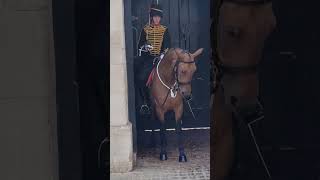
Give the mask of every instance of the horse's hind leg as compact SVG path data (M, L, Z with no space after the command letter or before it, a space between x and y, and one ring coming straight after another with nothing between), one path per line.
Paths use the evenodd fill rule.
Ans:
M152 148L156 147L155 129L157 129L157 126L158 122L156 114L154 109L155 108L151 109L151 125L152 123L151 135L149 145L150 148Z
M160 110L156 108L155 111L156 109L157 116L160 121L160 149L161 147L160 152L160 160L167 160L167 155L166 148L167 144L166 133L165 121L164 116L164 112L161 112Z

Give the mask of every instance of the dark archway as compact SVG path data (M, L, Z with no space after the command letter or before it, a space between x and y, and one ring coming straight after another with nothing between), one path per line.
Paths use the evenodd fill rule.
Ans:
M172 46L186 49L192 52L201 47L205 49L197 64L198 70L194 76L193 85L193 100L191 103L196 119L195 121L186 103L185 107L183 125L184 128L193 128L202 127L209 128L210 124L209 119L209 95L210 91L209 83L210 75L209 77L210 38L210 24L208 23L210 19L210 11L209 0L202 1L192 0L178 0L176 1L166 0L159 1L163 8L165 13L162 23L169 28L169 32L171 36ZM139 107L139 100L136 96L135 92L133 64L134 60L137 55L137 45L141 30L148 21L148 9L152 1L150 0L124 0L125 18L126 48L128 89L129 119L133 126L134 153L137 154L140 149L140 145L145 146L148 141L149 136L148 133L138 133L138 131L150 130L152 125L148 117L143 117L136 113L136 107ZM167 129L171 129L175 127L175 125L172 114L168 113ZM207 131L203 134L207 134L208 130Z
M209 77L210 39L210 1L208 0L199 1L193 0L179 0L177 1L163 0L159 2L163 8L164 14L162 21L163 24L168 27L171 38L171 43L172 47L179 47L192 52L201 47L204 48L204 52L199 58L197 65L198 69L192 82L193 88L193 100L191 105L196 116L197 120L194 120L187 105L184 112L184 127L188 128L199 127L209 127ZM139 40L140 33L143 28L148 22L148 9L152 1L138 0L131 6L132 23L131 32L133 37L132 42L134 57L137 56L137 44ZM150 122L144 123L145 128L149 129L152 127ZM167 128L174 128L176 124L170 122Z

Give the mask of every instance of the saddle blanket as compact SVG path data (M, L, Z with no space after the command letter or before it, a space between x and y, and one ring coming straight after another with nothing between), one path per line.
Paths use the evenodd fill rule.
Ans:
M154 67L148 77L148 79L146 85L148 87L150 87L152 82L155 71L155 69Z

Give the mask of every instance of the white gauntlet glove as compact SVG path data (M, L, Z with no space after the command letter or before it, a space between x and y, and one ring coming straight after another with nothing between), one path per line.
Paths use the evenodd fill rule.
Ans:
M139 56L141 56L141 52L147 52L152 50L153 48L154 47L149 44L144 44L146 45L142 45L139 50Z
M148 44L146 44L145 47L146 50L149 51L153 49L153 46Z

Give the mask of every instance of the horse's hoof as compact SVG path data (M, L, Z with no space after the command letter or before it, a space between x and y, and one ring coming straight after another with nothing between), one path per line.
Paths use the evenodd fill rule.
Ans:
M183 155L179 155L179 162L187 162L187 159L185 154L181 154Z
M167 160L167 153L160 153L160 160L162 161Z

